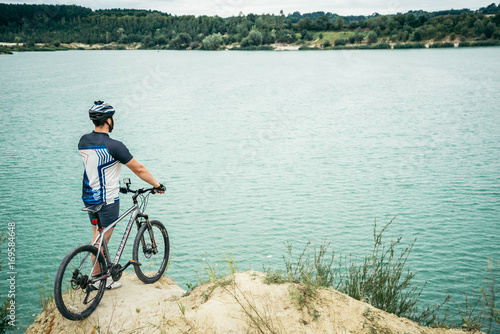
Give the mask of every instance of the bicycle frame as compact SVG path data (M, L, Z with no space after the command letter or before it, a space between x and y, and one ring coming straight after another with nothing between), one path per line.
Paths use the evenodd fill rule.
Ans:
M113 288L112 284L119 281L123 273L128 267L132 266L139 280L147 284L153 283L160 280L165 271L168 263L170 246L168 234L164 225L158 220L149 220L148 215L144 213L147 207L150 195L164 192L166 187L130 189L130 179L124 179L126 187L119 187L122 194L133 193L132 198L133 202L132 206L119 215L115 214L117 218L108 227L103 227L102 222L106 210L99 212L106 203L85 206L82 210L89 213L90 220L98 227L93 227L93 243L80 245L72 249L63 259L57 272L54 284L54 298L56 306L63 316L70 320L80 320L89 316L97 307L103 296L105 290ZM111 236L112 229L127 216L129 219L125 227L125 231L112 262L105 236L107 232ZM134 237L131 257L123 266L119 263L135 221L138 230Z
M91 244L98 248L98 255L102 248L108 268L109 270L109 267L118 263L122 255L125 245L127 241L133 225L134 221L136 221L138 217L146 217L147 220L147 215L141 214L138 203L134 203L134 205L126 211L120 216L111 224L107 227L99 230L99 234L96 238ZM113 228L130 213L132 213L119 246L113 262L111 262L109 252L106 241L104 236L106 232ZM100 273L105 275L99 276L92 280L94 282L106 278L110 276L108 271L105 273ZM93 272L95 267L97 263L97 256L92 266L91 273Z

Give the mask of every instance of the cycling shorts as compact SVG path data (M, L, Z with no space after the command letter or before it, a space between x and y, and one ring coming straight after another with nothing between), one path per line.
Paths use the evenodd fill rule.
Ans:
M105 228L112 224L119 216L119 202L118 202L110 204L106 205L105 205L99 210L98 214L101 225L101 226ZM92 223L93 219L97 219L97 218L94 213L88 212L90 221L92 225Z

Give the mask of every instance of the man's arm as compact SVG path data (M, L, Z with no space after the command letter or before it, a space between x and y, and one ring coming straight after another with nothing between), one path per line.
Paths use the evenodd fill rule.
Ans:
M132 171L140 178L144 181L150 184L154 187L156 188L160 186L160 184L151 174L146 168L145 166L140 163L134 158L132 158L129 162L125 164L128 168ZM160 191L161 194L165 191Z

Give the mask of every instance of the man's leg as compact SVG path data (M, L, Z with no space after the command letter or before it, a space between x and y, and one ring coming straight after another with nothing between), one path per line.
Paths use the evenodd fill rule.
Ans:
M107 278L106 289L111 289L118 288L122 286L122 283L118 282L114 282L114 280L110 277L111 278ZM114 228L113 228L106 232L104 236L106 241L106 245L110 244L109 243L110 238L113 232ZM94 241L99 234L98 230L96 225L93 225L93 237L92 242ZM100 270L99 266L94 267L93 275L95 276L99 274L100 274ZM95 256L92 256L92 261L94 261ZM103 250L101 247L101 252L104 256ZM95 282L94 286L98 287Z
M91 243L96 239L99 234L99 232L97 226L98 225L92 225L93 233L93 235ZM105 234L106 245L110 244L109 243L109 241L114 230L114 227L107 232ZM100 269L98 265L94 268L93 275L96 275L100 273ZM92 257L92 263L94 263L94 261L95 257L93 255ZM101 248L101 253L104 255L102 247ZM98 247L98 245L95 246Z
M117 202L112 204L106 205L102 207L98 214L98 216L89 212L89 218L91 223L96 219L100 219L101 226L106 227L113 223L117 219L119 215L119 202ZM92 224L92 232L93 230L92 242L98 237L99 233L97 225ZM114 229L114 227L108 231L105 235L106 244L109 245L109 241ZM98 265L94 269L93 274L95 275L100 273L100 269ZM94 256L92 256L92 262L94 262ZM102 248L100 253L103 253Z

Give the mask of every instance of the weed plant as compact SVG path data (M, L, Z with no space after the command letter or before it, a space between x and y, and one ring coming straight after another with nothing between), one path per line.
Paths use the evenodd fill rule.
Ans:
M333 269L335 254L332 250L331 255L328 255L328 249L330 245L330 242L323 241L318 249L314 246L312 256L309 250L311 242L309 241L298 258L293 258L293 245L289 243L285 243L287 250L287 255L283 257L285 264L287 277L286 281L297 283L306 283L318 287L326 287L333 286L335 279L338 275L340 271Z
M40 303L44 311L47 311L54 306L54 298L53 293L51 287L51 280L50 282L47 274L46 279L46 281L44 285L38 285L38 288L40 292Z
M420 311L417 305L423 289L415 285L412 281L416 273L411 271L406 264L416 240L402 248L402 237L385 242L383 235L394 220L394 218L377 233L377 225L375 221L373 234L374 242L372 250L362 258L361 263L356 256L339 256L338 264L335 264L335 251L329 251L330 242L324 241L310 252L310 241L297 258L293 257L293 246L286 242L287 255L283 256L285 264L285 272L266 270L267 281L276 283L285 282L303 283L307 290L303 291L302 295L312 297L311 292L320 287L331 287L356 299L367 302L375 307L402 317L406 317L425 325L432 325L445 322L438 317L438 310L448 303L448 298L442 304L430 306ZM307 302L302 302L307 306Z
M226 275L234 275L238 270L236 262L233 255L232 251L224 252L221 251L224 257L216 256L219 261L215 265L205 258L203 258L205 265L202 266L202 270L203 274L196 273L197 277L197 285L202 285L206 283L214 283L220 280L223 280ZM221 268L221 263L225 263L227 266L227 270ZM196 287L190 284L191 289ZM209 254L206 252L204 253L207 255Z
M461 323L457 327L461 327L465 331L474 331L479 330L483 327L484 313L480 310L482 301L482 295L475 296L473 292L470 296L467 287L463 295L464 299L462 306L457 303L454 299L451 299L456 308L461 319Z
M8 323L10 318L8 318L9 312L8 308L10 305L10 299L3 296L0 291L0 333L5 333L9 327ZM4 250L4 246L7 242L7 236L4 230L0 234L0 255L3 255L2 251ZM4 261L2 256L0 259L0 272L5 269Z
M425 286L420 288L412 282L417 272L411 271L407 263L416 241L416 238L406 246L402 244L402 237L392 238L388 241L384 237L394 218L379 231L375 220L373 232L373 247L364 257L336 255L330 248L330 242L323 240L319 246L311 246L310 240L296 257L292 243L285 243L286 253L283 257L285 270L264 269L266 275L264 282L268 284L294 283L290 286L290 295L300 310L305 308L315 321L320 315L314 307L314 299L318 288L333 288L358 300L364 301L377 308L401 317L405 317L417 322L421 325L444 328L457 327L467 331L483 330L487 334L500 333L500 311L496 305L500 264L489 260L484 281L485 287L480 289L480 296L464 291L464 301L460 303L452 299L450 295L441 303L423 308L418 307L421 294ZM254 305L243 297L237 297L233 276L238 270L232 251L223 253L223 257L217 257L218 263L214 265L204 259L206 266L201 267L206 277L198 276L198 284L213 283L203 294L207 301L215 288L220 287L232 295L240 304L251 321L263 333L262 329L273 332L268 325L266 316L262 317L257 313ZM450 315L449 300L456 307L456 314ZM456 315L460 318L459 322L451 321ZM444 316L440 315L441 308L445 308ZM221 270L221 264L225 262L225 270Z
M397 248L401 243L402 237L390 241L387 245L383 243L383 234L394 220L393 218L380 232L376 232L376 222L374 228L374 245L372 251L364 257L361 266L357 264L356 258L349 257L349 262L346 258L346 274L340 285L340 291L358 300L363 300L384 311L420 321L416 306L423 288L419 288L411 283L416 273L411 271L406 265L409 256L414 246L416 240L412 241L409 245L401 250L398 256Z
M238 272L238 268L232 251L221 252L223 256L215 256L218 261L214 266L213 263L205 258L203 260L205 264L201 267L204 274L197 274L198 285L202 285L208 283L207 289L201 292L202 303L208 302L213 292L218 288L220 288L232 297L240 306L243 312L247 317L250 324L256 329L258 333L279 333L274 327L272 319L264 312L258 310L256 303L239 288L235 282L234 274ZM189 287L190 290L184 295L188 295L195 287L190 284ZM181 308L182 304L178 306L184 315L185 309ZM206 256L209 253L205 252Z
M496 301L498 293L498 280L500 269L500 264L498 260L495 262L490 258L488 261L488 265L486 269L486 276L484 279L485 287L480 289L484 302L485 306L484 310L485 316L485 325L483 330L488 334L493 333L500 333L500 311L496 305Z

